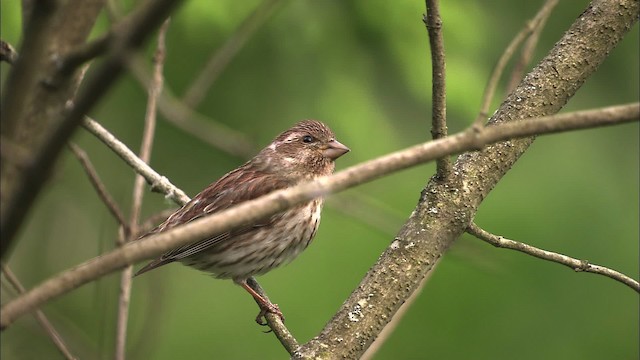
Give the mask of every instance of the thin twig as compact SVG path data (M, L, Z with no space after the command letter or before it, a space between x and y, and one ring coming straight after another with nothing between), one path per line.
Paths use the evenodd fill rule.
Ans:
M272 313L267 312L265 316L268 325L272 331L289 354L293 355L299 346L299 344L295 338L286 327L280 317ZM268 297L264 290L252 276L247 280L247 284L265 299L270 302Z
M426 14L422 19L428 31L431 52L432 66L432 120L431 133L434 140L440 139L446 137L448 133L446 115L446 72L444 42L442 32L442 20L440 16L438 0L426 0ZM437 179L442 180L447 179L452 169L451 161L448 157L444 157L436 161L437 173Z
M34 315L39 324L41 325L45 332L64 357L69 360L75 360L76 358L71 352L60 334L46 316L41 310L36 310ZM26 291L19 280L11 270L7 264L1 264L2 271L8 281L18 294L22 294Z
M626 275L615 270L606 267L593 264L586 260L581 260L558 253L545 250L523 243L492 234L484 230L474 223L471 223L467 230L468 233L499 248L505 248L518 251L542 259L558 263L569 267L578 272L586 272L603 275L620 282L640 293L640 283Z
M495 93L499 79L500 79L508 62L513 56L519 45L537 28L540 23L545 24L542 19L546 19L557 2L557 0L547 0L538 12L513 39L501 56L495 66L485 88L482 101L478 115L474 121L474 126L478 127L483 125L488 116L489 109Z
M117 221L122 226L126 226L127 224L125 217L118 205L108 191L106 187L97 173L85 151L78 146L72 143L69 143L69 148L79 161L82 167L89 178L90 181L102 201Z
M153 60L154 64L153 79L149 86L144 128L139 157L142 161L149 163L151 155L156 124L157 103L158 97L162 90L163 82L163 70L166 53L165 40L170 20L168 18L161 27L158 34L157 47ZM115 360L125 360L128 316L130 300L133 265L128 265L121 273L116 330ZM144 192L144 176L136 175L134 182L129 227L130 231L126 231L120 246L134 239L133 234L137 233Z
M532 24L533 30L522 49L521 54L511 73L510 79L506 87L506 92L509 93L514 90L521 80L524 74L527 65L530 61L533 55L535 48L537 45L540 35L546 24L546 22L559 0L546 0L539 12L539 17L536 23Z
M89 117L85 117L83 127L94 135L112 150L134 169L135 172L143 176L147 182L151 187L152 191L163 193L168 198L180 205L184 205L189 201L189 197L185 193L170 182L166 177L162 176L156 172L148 165L137 157L131 150L97 122Z
M538 135L638 121L640 117L640 103L600 109L535 118L524 121L507 122L485 127L479 131L475 126L455 135L421 144L368 161L314 181L271 193L260 198L242 203L223 211L125 245L50 278L23 295L5 304L0 312L0 329L4 329L21 316L35 309L43 304L95 279L123 268L129 264L156 257L165 252L211 235L228 231L240 225L253 222L319 196L337 192L443 156L456 154L502 141Z
M245 18L240 25L221 48L216 50L207 63L202 71L197 75L182 100L188 108L194 109L198 107L208 90L229 63L236 55L248 40L270 17L278 6L283 3L283 0L263 0L250 15Z
M161 95L158 105L160 113L173 125L207 144L226 152L234 156L246 159L254 155L256 149L246 135L231 128L213 119L199 113L185 104L181 100L174 96L171 90L165 87ZM148 72L147 68L140 57L134 56L130 64L129 68L134 77L142 84L146 87L150 80L151 76Z
M245 159L254 155L255 150L250 140L243 134L199 113L175 96L168 86L164 86L158 102L158 108L163 117L179 129L212 146L220 149L232 155ZM146 90L149 86L152 76L143 58L137 54L133 54L129 60L128 67L129 71ZM120 21L123 16L123 11L120 5L112 0L107 3L107 13L112 21Z

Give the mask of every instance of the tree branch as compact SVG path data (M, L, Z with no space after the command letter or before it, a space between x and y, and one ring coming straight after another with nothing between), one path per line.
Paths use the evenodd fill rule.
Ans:
M165 88L161 94L158 106L161 113L171 124L209 145L222 150L232 155L246 159L252 156L255 152L253 145L245 135L230 128L219 122L209 118L197 112L185 104L179 99L175 97L169 89ZM143 84L147 84L150 77L145 68L139 60L134 57L130 67L133 75Z
M57 155L64 146L66 142L59 142L56 135L51 136L61 124L57 121L65 110L65 102L75 94L79 83L80 74L71 74L61 80L57 87L53 88L46 85L46 81L56 70L55 60L75 46L85 41L105 0L89 0L76 3L46 0L40 1L36 5L23 3L24 7L31 9L25 12L26 23L19 57L11 69L3 91L1 132L4 139L9 140L25 149L32 160L26 167L21 167L10 159L2 162L0 176L0 257L5 259L16 232L46 179ZM56 144L55 149L51 148L48 144Z
M194 79L184 96L183 103L189 108L194 109L198 107L205 95L207 91L217 79L224 69L256 31L266 22L275 11L285 1L281 0L263 0L250 15L245 18L233 34L230 36L222 47L216 50L202 70Z
M122 31L122 36L114 40L109 55L88 81L82 93L78 95L74 105L47 134L34 157L33 165L24 170L22 174L23 181L15 183L11 190L3 200L2 204L6 204L2 209L0 220L0 235L2 239L2 257L4 257L9 246L32 204L39 193L53 166L55 160L75 129L82 121L86 113L93 107L106 91L115 81L122 70L128 55L140 47L146 38L168 15L181 0L158 0L146 3L136 13L127 31ZM58 105L63 108L68 97ZM2 192L7 193L3 187ZM55 114L62 114L61 111Z
M480 110L474 122L478 126L483 125L488 116L488 114L500 77L501 77L508 62L513 56L519 45L532 33L539 33L553 9L557 4L558 0L547 0L540 9L533 19L529 21L525 27L513 38L499 59L494 68L485 88L481 105ZM527 59L523 50L523 55L518 65L524 67L523 61ZM511 81L513 82L518 73L516 69L512 75ZM528 42L528 48L532 48L536 41ZM521 74L516 78L519 82ZM510 86L508 88L510 92L513 88Z
M265 317L270 328L288 353L292 355L298 349L299 345L295 338L286 327L280 317L274 313L266 312ZM265 299L270 301L264 290L253 277L252 277L247 280L247 284Z
M69 147L80 163L97 193L99 197L117 221L120 226L127 226L127 222L121 210L116 202L110 194L94 168L86 152L76 145L72 143L69 143Z
M504 238L490 233L484 230L474 223L471 223L466 231L472 235L499 248L505 248L518 251L542 259L558 263L569 267L578 272L588 272L603 275L620 282L640 293L640 284L639 282L624 274L609 268L593 264L586 260L580 260L562 254L544 250L527 244Z
M69 360L77 359L71 352L62 337L52 324L44 313L40 310L36 310L34 315L36 319L63 356ZM1 264L2 272L7 280L19 295L26 291L19 280L7 265Z
M446 103L446 72L444 42L442 32L442 20L440 16L439 5L439 0L425 0L427 11L423 21L428 31L431 52L432 64L432 124L431 133L434 140L443 138L447 136ZM438 179L443 180L447 178L451 171L451 160L447 157L436 160L437 168L437 175Z
M171 183L166 177L162 176L156 172L148 165L137 157L129 148L104 128L98 122L88 117L84 118L83 127L94 135L110 148L130 166L134 169L135 172L143 176L147 182L151 187L152 191L163 193L168 198L180 205L186 204L190 199L183 191Z
M506 87L506 92L509 93L516 87L524 75L525 69L532 57L540 35L548 19L559 0L546 0L542 7L532 21L528 24L528 28L531 28L529 36L522 49L521 54L511 73L510 79Z
M163 86L163 70L166 53L165 40L170 20L168 18L160 28L157 38L157 45L153 60L154 65L153 78L148 88L148 97L143 135L140 148L140 160L146 163L150 162L151 153L156 125L157 102ZM120 286L116 327L115 360L124 360L126 351L127 328L133 270L133 265L124 268L120 277ZM136 174L134 182L129 224L128 229L121 238L123 240L117 245L122 246L128 242L135 240L138 229L140 214L144 193L144 177Z
M0 328L4 329L21 316L37 308L46 302L93 280L131 264L158 256L169 250L265 217L306 201L364 183L401 170L439 158L505 140L520 137L636 121L640 115L640 106L634 104L539 118L485 127L480 133L474 127L456 135L418 145L371 160L326 177L290 188L273 192L258 199L242 203L220 213L199 219L179 227L128 244L77 266L45 281L25 294L5 304L0 312ZM467 194L478 185L468 183L456 193ZM375 273L370 273L364 281L370 281L376 276L381 276L377 268ZM442 193L450 195L453 190L448 183ZM457 178L470 170L458 167ZM512 149L514 140L499 146ZM482 154L495 151L494 147L473 154ZM463 222L468 215L461 213L456 219ZM394 268L393 275L400 268L392 263L385 266ZM398 249L395 241L387 252ZM437 252L430 250L428 256L440 256ZM413 214L410 221L421 215L421 211ZM376 280L381 287L387 280ZM343 316L344 307L334 320ZM441 235L432 239L443 242ZM382 256L385 262L393 261L388 257ZM439 246L438 250L443 251L445 247ZM419 235L424 232L414 229ZM467 223L458 224L466 228ZM467 159L475 157L469 154ZM391 309L383 306L385 311ZM409 247L412 254L415 250Z

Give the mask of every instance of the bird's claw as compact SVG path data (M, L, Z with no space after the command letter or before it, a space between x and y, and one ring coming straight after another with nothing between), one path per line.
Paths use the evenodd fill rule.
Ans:
M284 324L285 319L282 313L277 304L268 303L260 305L260 311L256 318L256 323L262 326L267 326L268 324L266 317L267 313L271 313L277 315ZM272 332L270 330L265 333Z

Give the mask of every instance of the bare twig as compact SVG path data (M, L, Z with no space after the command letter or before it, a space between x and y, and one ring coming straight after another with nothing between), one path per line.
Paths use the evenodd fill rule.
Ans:
M169 89L165 87L161 95L158 105L160 113L173 125L207 144L243 159L247 159L255 154L255 148L252 143L245 134L239 132L221 123L199 113L185 104L179 99L175 97ZM134 57L130 65L130 70L139 82L145 86L149 83L151 77L143 61L138 57Z
M229 63L235 56L253 34L267 21L277 8L284 0L263 0L258 6L250 15L246 17L237 29L220 49L217 49L204 68L194 79L192 84L184 96L183 101L187 107L193 109L197 108L208 90Z
M268 325L289 354L293 355L299 346L298 342L286 327L280 317L272 313L267 312L265 315ZM252 277L247 280L247 284L268 301L270 301L264 290L253 277Z
M431 129L432 137L435 140L443 138L447 136L446 104L446 72L444 42L442 32L442 20L440 16L439 5L439 0L426 0L426 14L423 19L423 21L428 31L431 52L432 66L432 125ZM452 169L451 162L448 157L444 157L436 161L437 171L437 179L442 180L447 179Z
M110 133L97 122L89 117L85 117L83 127L94 135L110 148L128 164L139 174L143 176L150 185L152 190L158 192L165 194L165 196L180 205L184 205L189 201L189 197L185 193L170 182L167 178L162 176L156 172L148 165L137 157L129 148Z
M471 223L467 230L468 233L499 248L505 248L518 251L542 259L558 263L569 267L578 272L586 272L603 275L620 282L640 293L640 284L635 280L626 275L612 269L606 267L593 264L586 260L580 260L561 254L541 249L527 244L504 238L490 233L481 228L476 223Z
M514 37L501 56L496 64L483 93L483 97L479 113L474 122L474 126L482 126L487 118L489 109L497 87L498 82L508 62L513 56L519 45L533 32L538 28L541 28L557 3L558 0L547 0L532 20L528 22L526 26Z
M154 65L153 80L149 85L147 106L145 118L145 124L139 158L149 164L156 124L157 101L163 85L163 69L166 52L165 42L166 34L169 24L168 18L161 27L158 34L157 47L153 61ZM121 273L116 330L115 360L125 360L128 317L133 269L133 265L128 265ZM130 231L126 231L120 247L133 239L137 231L144 192L144 177L136 174L133 190L129 227Z
M544 134L637 121L640 116L640 107L638 103L629 105L617 106L601 109L530 119L526 121L507 122L485 127L480 131L473 127L461 133L442 139L421 144L356 165L332 175L286 189L273 192L260 198L242 203L224 211L125 245L75 267L45 281L28 292L3 306L0 312L0 328L4 329L21 316L35 309L46 302L93 280L133 263L158 256L165 252L213 234L218 234L244 224L253 222L319 196L340 191L443 156L456 154L468 150L481 148L486 145L506 140Z
M78 160L88 176L91 183L94 187L100 198L117 221L122 226L126 226L127 224L126 220L120 208L109 192L97 173L85 151L73 143L69 143L69 147Z
M36 319L63 356L69 360L77 359L70 351L64 340L46 316L41 310L36 310L34 315ZM18 294L22 294L26 291L19 280L11 270L8 265L2 263L1 268L5 277Z
M254 155L255 150L250 140L243 134L195 111L192 107L185 104L182 100L177 98L168 87L164 86L158 102L158 108L161 114L171 123L179 129L212 146L220 149L232 155L245 159ZM151 81L152 76L145 62L140 55L134 54L128 63L129 71L146 89ZM115 1L108 1L107 13L113 21L121 21L123 11ZM264 14L265 7L268 11L268 4L270 0L266 0L254 13L254 15ZM239 44L230 40L228 44ZM229 52L223 47L222 52ZM250 36L249 32L242 36ZM214 66L220 67L220 63Z
M552 11L558 3L558 0L547 0L539 11L538 15L533 19L533 23L531 25L533 28L529 37L521 51L521 55L514 67L512 71L510 79L506 87L506 92L509 93L516 87L521 80L524 74L526 66L530 61L533 55L534 50L537 45L540 35L545 26L547 20L551 14Z

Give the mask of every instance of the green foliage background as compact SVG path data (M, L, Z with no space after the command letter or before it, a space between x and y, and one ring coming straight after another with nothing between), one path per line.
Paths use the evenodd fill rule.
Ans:
M421 21L424 1L339 0L288 1L249 41L208 93L198 112L248 135L260 148L300 118L316 118L327 122L353 151L338 161L340 169L429 139L431 80L427 33ZM497 249L464 235L443 258L424 290L374 359L606 359L638 359L638 294L619 283L600 276L580 273L511 251ZM491 232L616 269L638 279L638 123L628 125L541 137L483 203L476 218L478 224ZM385 248L414 207L423 187L435 170L430 163L347 191L369 205L360 211L383 215L377 228L335 210L339 203L325 209L317 241L297 260L258 279L287 316L287 325L301 343L317 334ZM134 280L128 347L129 359L282 359L288 356L272 334L263 334L253 320L258 308L247 294L229 281L220 281L179 265L171 265ZM114 221L97 198L76 160L66 152L14 247L10 265L28 289L50 276L112 248L117 232ZM442 3L447 60L449 129L453 134L469 125L477 113L484 86L495 63L509 41L536 12L542 1L460 1ZM219 48L260 1L189 1L174 15L167 38L166 86L181 96L212 53ZM112 358L118 275L111 275L50 303L44 309L81 359ZM191 195L243 161L201 142L160 119L151 165ZM587 109L639 100L638 25L571 101L565 110ZM135 150L139 147L147 94L132 77L124 77L91 115ZM87 150L111 193L128 210L134 173L93 137L80 128L73 140ZM55 359L59 355L31 316L26 316L2 334L2 359ZM541 39L534 62L542 58L587 5L588 1L563 1L551 17ZM19 1L2 0L1 37L18 46L20 23ZM144 216L172 206L156 193L145 195ZM104 15L96 26L95 35L103 33L109 24ZM3 285L3 303L12 297ZM1 64L3 81L9 65Z

